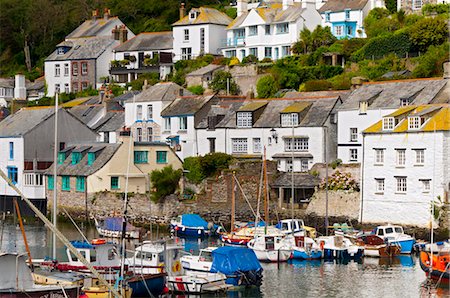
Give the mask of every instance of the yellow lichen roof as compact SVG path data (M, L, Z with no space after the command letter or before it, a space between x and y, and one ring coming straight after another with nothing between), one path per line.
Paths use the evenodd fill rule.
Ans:
M418 129L410 130L408 126L408 121L407 117L401 120L399 124L393 129L395 130L385 131L391 133L420 132L445 131L450 131L450 104L441 104L439 105L427 105L404 107L384 117L395 117L401 115L408 114L408 116L413 116L418 115L423 116L430 115L426 119L422 127ZM382 124L382 120L381 120L364 130L364 133L383 133Z
M65 108L69 108L77 106L81 104L82 104L87 101L90 97L86 97L82 98L78 98L65 103L61 105L61 106Z
M211 24L228 25L231 23L232 19L225 14L213 8L203 7L196 9L192 9L195 11L199 11L199 15L195 19L191 20L188 14L178 21L172 24L174 26L186 25L207 24Z
M263 107L268 104L267 103L266 101L254 101L247 104L246 104L240 108L239 107L239 111L243 111L250 112L257 110L262 107Z
M312 105L312 103L310 102L295 102L284 109L279 113L300 113L308 107Z

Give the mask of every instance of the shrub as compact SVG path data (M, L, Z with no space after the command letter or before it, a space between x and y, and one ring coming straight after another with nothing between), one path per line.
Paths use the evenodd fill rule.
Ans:
M449 21L439 18L424 18L416 23L415 25L411 26L409 34L410 35L410 39L414 48L424 53L430 45L439 45L445 42L448 38L449 31L447 23Z
M215 152L217 153L211 153L207 154L200 159L200 163L202 168L203 176L208 177L212 176L216 174L221 170L228 168L230 163L232 159L232 156L225 153Z
M254 55L249 55L245 57L242 60L242 62L243 64L254 63L258 62L258 58Z
M260 78L257 83L256 90L257 88L257 93L259 98L268 98L273 97L278 90L278 85L273 76L271 75L267 75Z
M450 13L450 4L447 4L444 3L440 4L425 4L422 8L422 12L424 15L428 15L432 13L442 14L449 13Z
M342 173L338 171L335 171L332 175L328 177L328 189L331 190L342 190L359 191L359 187L358 184L354 178L353 179L350 173ZM325 177L320 184L319 187L321 189L325 189Z
M202 95L204 93L205 89L200 85L196 85L186 88L192 93L198 95Z
M272 59L267 57L263 59L262 58L261 63L273 63Z
M173 194L176 190L178 186L179 181L181 177L182 171L181 169L175 170L169 165L160 170L155 170L150 173L150 179L152 186L151 195L151 199L155 202L165 198L168 195Z
M413 77L423 77L442 76L443 72L442 64L447 61L448 61L450 53L449 51L450 43L445 43L439 46L430 46L428 50L425 54L420 57L414 59L418 62L417 66L413 71Z
M327 80L332 84L332 88L335 90L349 90L351 87L351 78L355 76L357 76L357 74L352 72L345 72L341 74L333 77Z
M188 171L185 175L185 176L190 182L198 184L199 183L205 178L202 167L201 162L201 157L187 157L186 159L185 157L183 164L183 168Z
M325 80L313 80L305 82L303 86L304 86L302 91L320 91L329 90L332 86L333 85L329 82Z
M352 55L351 58L354 61L359 61L365 59L380 58L386 55L393 53L399 55L404 55L411 50L412 44L408 32L405 30L401 30L393 34L388 34L370 39L366 44Z
M227 89L227 82L229 82L228 89L229 87L229 93L232 94L237 94L239 90L238 86L233 79L231 74L229 72L225 71L219 70L214 75L212 80L210 84L210 88L215 92L220 91L226 91Z
M335 169L340 165L342 164L342 160L341 159L338 159L334 160L334 161L330 163L330 166L334 169Z
M236 57L232 57L230 60L228 65L231 66L238 65L240 62L238 58Z
M146 73L139 75L137 79L131 82L126 84L126 87L132 86L132 90L142 90L143 84L144 86L144 81L147 80L147 82L149 85L153 85L157 83L159 80L159 74L157 73Z

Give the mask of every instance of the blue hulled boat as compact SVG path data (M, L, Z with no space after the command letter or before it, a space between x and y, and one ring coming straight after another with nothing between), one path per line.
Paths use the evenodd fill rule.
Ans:
M206 222L203 218L196 214L184 214L179 216L175 219L171 221L171 232L177 234L177 236L194 237L203 237L217 234L219 227L214 224Z
M384 226L378 226L372 233L383 239L392 245L397 245L401 247L401 254L411 254L415 241L413 237L404 233L403 228L400 226L389 225Z
M163 293L165 289L166 277L166 273L160 273L158 274L153 274L135 275L129 279L127 279L129 285L132 290L132 297L146 297L153 296L158 297ZM151 294L150 296L149 291Z

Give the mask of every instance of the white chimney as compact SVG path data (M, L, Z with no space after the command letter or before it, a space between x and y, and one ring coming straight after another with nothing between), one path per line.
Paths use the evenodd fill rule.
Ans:
M282 3L282 9L285 10L290 6L292 6L294 2L293 0L283 0Z
M19 99L26 99L26 91L25 80L25 76L21 74L16 74L15 77L14 97L14 98Z
M309 11L317 10L316 9L316 3L312 0L302 0L301 4L302 8L304 8L308 10Z
M248 11L247 4L248 6L247 0L237 0L237 17L238 17L244 13Z

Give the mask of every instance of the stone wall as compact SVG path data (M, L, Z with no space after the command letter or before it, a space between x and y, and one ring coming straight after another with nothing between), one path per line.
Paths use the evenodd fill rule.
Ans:
M256 96L257 92L256 91L256 86L257 82L262 75L258 73L258 68L256 64L245 65L241 66L237 65L230 67L227 69L231 74L234 80L238 84L241 95L247 95L250 91Z
M360 192L342 191L328 191L328 215L331 217L344 217L350 219L358 219L360 210ZM321 217L324 217L326 213L326 193L323 189L315 192L313 196L311 201L306 209L306 214L310 215L314 214Z
M360 179L361 173L360 164L342 164L335 169L334 169L329 165L328 171L328 175L331 176L334 172L338 171L342 173L350 173L354 179L360 183ZM320 163L316 163L311 169L312 172L317 171L319 175L320 179L325 177L325 164Z

